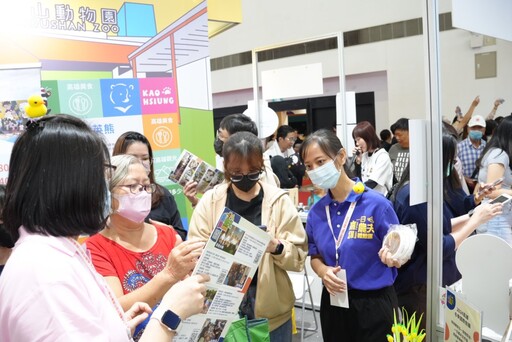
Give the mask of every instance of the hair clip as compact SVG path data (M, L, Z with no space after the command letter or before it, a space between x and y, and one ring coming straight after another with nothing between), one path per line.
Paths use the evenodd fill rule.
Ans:
M42 122L38 120L28 120L25 126L26 126L27 131L31 131L37 128L44 128L45 122Z

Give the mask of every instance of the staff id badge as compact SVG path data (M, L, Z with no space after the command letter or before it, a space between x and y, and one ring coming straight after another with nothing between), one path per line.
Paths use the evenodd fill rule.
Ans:
M335 306L345 308L349 308L348 291L348 287L345 292L338 293L335 295L330 295L330 302L331 306ZM341 269L336 275L338 275L336 276L347 284L346 271L347 270Z

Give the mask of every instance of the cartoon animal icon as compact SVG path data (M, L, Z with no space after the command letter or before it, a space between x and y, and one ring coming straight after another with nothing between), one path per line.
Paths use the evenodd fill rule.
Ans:
M44 100L41 95L37 94L38 95L33 95L28 98L28 104L25 108L25 111L28 117L33 118L37 118L43 116L47 113L47 108L45 104Z
M110 101L115 105L114 108L120 111L125 114L133 105L130 102L133 94L134 87L133 85L129 85L122 83L118 83L116 84L112 84L111 87L110 97Z

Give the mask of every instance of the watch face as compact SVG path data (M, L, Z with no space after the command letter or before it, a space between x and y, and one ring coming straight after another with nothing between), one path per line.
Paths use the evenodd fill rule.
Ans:
M161 319L162 324L166 325L168 328L174 331L177 330L178 327L181 322L181 321L180 317L170 310L167 310L163 315Z

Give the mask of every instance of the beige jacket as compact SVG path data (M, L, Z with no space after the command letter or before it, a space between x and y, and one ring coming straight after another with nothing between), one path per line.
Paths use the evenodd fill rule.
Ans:
M286 192L276 187L259 181L263 191L262 211L261 215L262 223L266 225L270 235L280 240L284 247L282 255L264 254L258 269L258 280L256 294L255 313L256 317L268 318L271 331L279 327L291 318L291 311L295 301L292 285L286 271L302 271L307 254L307 238L306 233L296 209ZM197 238L208 239L225 206L228 188L231 183L221 183L205 193L196 207L190 222L188 236L190 238Z

